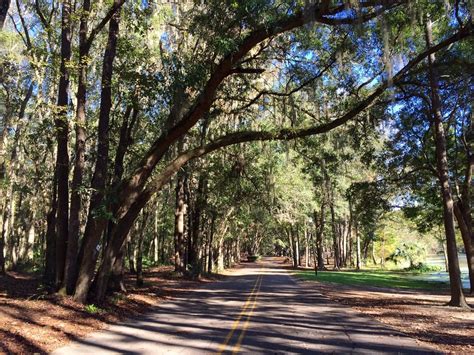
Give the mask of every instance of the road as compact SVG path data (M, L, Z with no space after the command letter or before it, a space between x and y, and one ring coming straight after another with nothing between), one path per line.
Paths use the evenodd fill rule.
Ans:
M268 258L261 262L248 264L232 273L226 280L209 284L190 291L185 295L163 303L148 314L108 328L55 351L55 355L127 353L125 354L157 354L250 353L281 354L304 353L434 353L431 349L424 346L349 308L331 301L321 295L309 284L295 281L282 266Z

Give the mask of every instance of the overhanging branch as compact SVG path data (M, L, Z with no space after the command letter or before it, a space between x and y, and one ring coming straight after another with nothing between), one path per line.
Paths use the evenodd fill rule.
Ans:
M326 16L333 16L345 10L344 6L340 4L326 9L321 8L321 3L318 3L298 9L291 15L283 18L270 25L265 25L252 31L233 52L224 57L214 68L212 73L203 89L188 112L173 127L156 139L132 175L124 184L123 196L129 196L132 191L143 187L156 165L171 145L192 128L208 111L212 105L218 88L225 78L232 74L233 68L258 44L270 38L302 26L308 23L316 22L334 25L342 24L335 18ZM360 23L368 21L381 12L399 5L406 0L394 2L387 7L385 0L369 2L366 6L381 7L359 18L351 18L349 23Z
M120 9L125 2L127 0L121 0L117 3L113 3L115 4L110 8L104 17L91 31L91 32L88 37L86 43L86 49L90 49L95 38L110 20L115 13Z
M307 128L297 129L290 129L286 128L275 131L246 131L231 133L221 137L206 145L188 151L180 155L172 162L147 186L143 192L147 194L152 193L160 189L176 171L188 161L210 153L224 147L245 142L273 140L288 140L310 136L325 133L340 126L359 115L363 111L371 106L377 98L383 94L388 86L388 81L385 81L370 95L341 117L327 123ZM393 84L398 83L411 69L415 67L431 54L456 42L464 38L472 35L472 29L466 27L445 40L421 53L404 66L392 79Z

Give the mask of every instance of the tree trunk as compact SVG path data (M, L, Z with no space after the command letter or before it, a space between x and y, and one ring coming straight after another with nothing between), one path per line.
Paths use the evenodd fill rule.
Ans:
M237 236L235 248L235 259L237 263L240 263L241 261L241 237L239 233Z
M159 242L160 248L160 259L161 263L165 263L166 262L165 257L165 233L164 229L162 229L160 235L160 244Z
M298 227L295 227L295 240L296 246L295 244L297 262L297 266L301 266L300 248L300 240Z
M286 228L286 229L288 240L288 241L290 248L290 252L292 260L293 268L296 268L297 266L297 257L294 244L294 237L290 227Z
M467 262L470 284L470 292L472 295L474 288L474 245L472 239L472 232L469 227L467 223L466 219L461 209L462 208L459 203L454 203L454 213L456 217L463 241L464 249L466 253Z
M361 252L360 235L358 230L358 226L357 223L355 227L356 239L356 269L359 270L361 269Z
M140 230L139 237L137 244L137 256L136 260L137 264L137 271L136 269L137 280L136 285L137 283L137 287L139 287L143 286L143 241L144 233Z
M433 54L428 57L428 72L431 90L432 110L434 125L434 134L436 157L437 169L443 204L443 218L445 230L448 256L451 297L449 305L460 307L469 307L466 302L463 292L457 251L454 221L453 200L451 190L449 183L449 176L445 133L442 120L441 106L441 102L438 91L438 77L433 64L435 59ZM432 45L432 40L431 21L428 20L426 26L426 44L429 49Z
M114 226L112 236L105 250L104 256L97 273L95 287L95 298L96 302L100 303L104 300L107 290L108 283L112 268L122 249L127 239L127 237L140 212L144 207L148 199L139 200L133 207L126 216L120 220L118 224Z
M124 161L125 155L132 141L132 131L138 116L138 110L134 109L129 104L123 116L119 139L116 150L114 166L114 172L112 177L111 190L114 191L117 189L123 175L124 167ZM117 259L111 271L113 279L113 287L121 286L119 287L125 289L123 285L123 280L118 280L119 277L123 277L124 273L122 270L123 268L123 264L122 260L126 250L119 250ZM114 220L109 220L107 228L104 234L103 243L103 252L105 255L105 251L110 240L115 226ZM130 120L130 115L133 118Z
M208 259L208 272L211 273L213 272L213 241L215 225L215 220L216 218L215 213L212 213L211 220L211 222L209 230L209 234Z
M14 213L14 199L15 199L13 186L15 179L13 175L13 171L16 169L9 169L12 171L9 175L10 181L8 185L3 207L3 223L1 227L2 229L1 234L2 232L1 238L4 242L5 247L6 251L4 259L6 264L9 260L12 265L12 256L13 252L12 247L12 240L14 232L12 227L13 225L12 221Z
M80 225L80 214L82 205L81 201L83 178L85 166L86 134L86 101L87 79L87 59L89 48L87 45L88 21L90 10L90 0L84 0L81 13L79 36L79 59L76 115L76 124L75 129L76 133L75 152L75 160L73 176L71 188L71 195L67 249L64 276L64 283L66 294L73 294L78 272L78 249Z
M185 217L187 214L187 205L185 202L185 190L186 178L184 174L182 174L177 178L176 195L175 227L174 234L174 263L176 272L181 272L185 271L184 248L185 219Z
M149 214L148 212L144 212L142 216L142 222L140 226L140 230L138 232L137 250L136 267L136 283L138 287L143 286L143 243L145 234L146 226Z
M308 232L305 224L304 229L305 249L305 268L308 268L309 266L309 260L310 256L309 255L310 251L309 246L309 241Z
M372 240L372 245L371 254L374 265L377 265L377 262L375 254L375 242L376 241Z
M56 288L59 290L63 284L66 258L68 235L69 201L69 166L68 143L68 124L67 115L69 100L68 94L69 86L69 75L67 65L71 58L71 0L64 0L62 8L61 39L61 53L60 76L58 91L57 105L59 111L55 120L57 140L57 156L56 163L57 185L57 216L56 221L57 225L56 230L57 235L56 246Z
M96 276L97 280L95 290L95 295L96 301L100 303L104 300L106 294L108 282L112 268L117 258L120 253L120 249L123 247L129 233L140 212L149 200L151 195L142 194L139 199L136 200L129 210L117 223L114 227L112 235L105 251L103 259Z
M349 198L348 202L349 206L349 216L348 237L348 253L349 265L351 268L354 264L353 257L353 235L354 221L352 207L352 202L350 198Z
M225 265L224 262L224 242L225 236L229 227L229 221L230 217L235 209L232 205L222 217L222 219L216 232L218 239L217 244L217 248L213 254L216 265L217 272L224 270Z
M52 287L54 283L56 271L55 269L56 267L56 232L55 234L57 203L57 193L56 172L53 177L52 186L52 193L51 200L50 209L47 215L47 227L45 235L46 243L45 267L44 270L43 279L44 283L50 287Z
M223 270L224 270L225 266L224 259L224 237L222 234L219 238L217 248L217 271L219 272Z
M111 85L113 70L113 64L116 54L117 40L119 32L120 10L117 10L110 20L107 45L104 54L101 84L102 88L101 95L99 118L97 151L97 155L94 172L91 184L93 191L90 202L89 212L79 258L80 262L80 268L74 295L74 299L82 303L86 301L94 271L98 255L97 246L107 223L107 212L102 205L104 197L104 191L107 179L107 170L109 150L109 131L110 111L112 103L112 89ZM118 5L121 0L114 0L114 5Z
M128 241L126 246L129 269L130 273L135 274L136 274L135 259L135 251L134 244L131 239ZM120 252L119 250L118 255Z
M362 251L363 259L366 263L367 262L369 250L370 242L371 244L371 240L367 235L366 238L364 238L362 245Z
M125 292L127 291L125 285L124 281L125 255L125 248L121 248L119 251L116 259L111 270L110 280L108 287L111 291L116 291Z
M155 265L158 265L160 260L159 260L160 236L158 226L158 218L159 216L158 209L156 209L154 215L154 227L153 232L154 230L153 240L154 242L153 247L154 245L153 252L153 261Z
M1 205L2 209L0 219L0 273L5 273L6 269L5 265L6 259L4 252L4 248L9 246L7 241L9 233L12 234L14 226L14 186L16 183L20 161L18 155L20 143L21 127L21 122L24 118L27 105L33 93L33 83L30 83L23 99L22 99L18 113L18 121L11 153L10 162L10 170L7 176L4 158L6 154L4 147L6 141L8 129L9 119L6 119L2 128L2 134L0 142L0 183L4 183L4 180L8 181L8 189L0 188L0 198L2 201ZM4 190L7 190L6 195L4 194Z
M341 250L342 250L341 257L342 255L341 262L341 266L343 267L347 267L347 234L348 234L345 229L345 224L346 222L344 220L344 228L342 228L341 237L342 235L342 240L341 245L342 243Z
M332 231L333 241L334 263L334 269L339 269L340 267L340 253L338 237L335 218L335 212L333 202L332 200L330 204L331 219ZM333 199L331 196L331 200Z
M314 233L313 235L311 232L310 237L312 248L313 260L315 275L319 274L318 273L318 254L316 246L316 242L314 239Z
M322 204L320 213L318 219L318 215L316 211L314 211L314 215L316 226L316 242L317 262L317 266L318 270L324 270L325 268L324 264L323 241L323 237L325 221L325 215L324 204ZM317 222L318 220L319 218L319 222Z
M449 272L449 263L448 259L446 243L445 244L445 239L444 237L441 241L443 252L443 256L445 264L445 271L448 272Z
M465 173L460 195L454 206L454 210L461 232L464 245L466 252L467 262L469 270L470 288L470 293L474 294L474 237L472 213L471 205L473 200L472 198L472 194L474 167L474 111L471 110L470 120L463 138L463 145L465 149L466 159Z
M381 256L381 261L380 261L382 268L385 266L385 238L382 234L382 239Z
M0 274L5 274L6 272L6 268L4 251L5 245L5 238L3 230L3 227L2 230L0 232ZM1 226L3 225L3 217L2 215L0 227Z
M206 201L206 193L207 179L202 172L199 177L198 186L195 195L195 202L193 207L192 216L192 228L190 231L189 236L191 243L190 242L189 258L188 263L191 265L193 274L196 276L198 276L200 272L200 261L198 256L201 236L201 221L202 209L204 208Z

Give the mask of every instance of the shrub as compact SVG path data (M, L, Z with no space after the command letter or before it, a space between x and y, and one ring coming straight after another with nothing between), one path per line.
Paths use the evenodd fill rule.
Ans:
M254 262L260 259L260 256L258 255L249 255L248 254L247 259L250 262Z
M104 310L93 304L89 304L84 307L84 309L85 311L90 314L99 314L104 312Z
M413 265L405 269L405 271L409 271L422 273L435 272L441 271L444 269L440 266L434 265L429 265L420 262L420 263Z

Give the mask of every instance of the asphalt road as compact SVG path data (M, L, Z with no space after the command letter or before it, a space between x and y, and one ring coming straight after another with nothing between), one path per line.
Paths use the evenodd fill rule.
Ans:
M319 353L417 353L434 353L430 349L345 306L330 301L309 285L297 282L278 264L267 259L262 262L249 264L235 272L224 281L212 283L188 292L185 296L165 302L146 315L106 329L55 351L53 354L110 354L114 353L147 354L260 353L270 354Z

